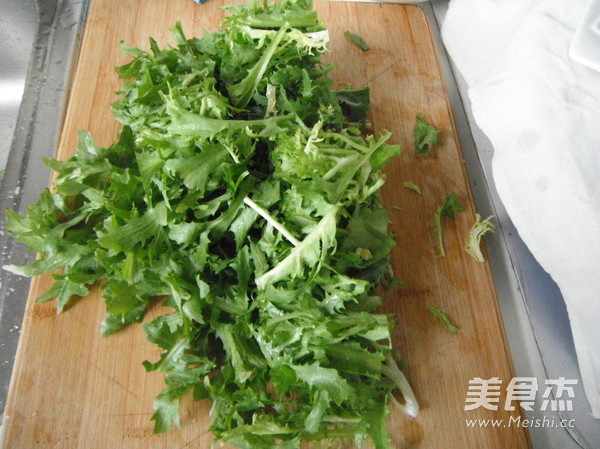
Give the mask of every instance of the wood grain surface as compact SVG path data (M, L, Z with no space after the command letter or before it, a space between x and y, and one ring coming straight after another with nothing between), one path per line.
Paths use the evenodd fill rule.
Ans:
M405 284L386 293L384 310L398 314L393 336L396 349L405 362L407 375L423 408L415 420L392 410L388 424L395 448L462 449L518 449L530 447L526 429L517 426L468 428L465 419L504 419L519 416L519 407L511 413L504 410L505 392L501 394L498 411L464 409L469 379L499 377L507 384L514 372L488 264L475 261L463 250L466 235L474 220L475 210L435 46L425 13L419 7L365 3L321 2L316 4L321 19L329 28L332 41L326 59L338 66L333 75L338 85L370 86L372 95L371 119L375 132L393 131L393 142L403 144L404 151L387 170L388 178L383 194L397 239L392 261L397 275ZM53 303L35 304L35 298L50 286L50 277L40 276L32 281L3 427L4 449L63 448L99 449L210 448L209 403L183 399L181 428L163 436L152 435L153 399L164 386L161 373L146 373L140 362L159 358L159 349L146 341L142 327L136 324L105 339L99 337L100 323L106 312L98 290L58 316ZM216 30L225 12L218 8L225 3L215 0L197 6L192 0L93 0L57 156L66 159L75 149L78 129L90 130L100 146L113 142L119 129L108 108L121 84L113 68L129 59L119 51L119 42L148 49L148 36L153 36L162 44L171 42L168 28L180 20L188 36ZM464 211L443 224L447 257L438 258L431 228L434 211L451 191L457 194ZM426 119L442 130L440 143L428 157L414 155L413 140L414 116L422 111ZM427 311L428 304L442 308L461 329L453 336ZM342 34L346 29L360 34L372 48L365 53ZM420 185L422 196L401 187L405 180ZM161 310L151 310L149 320Z

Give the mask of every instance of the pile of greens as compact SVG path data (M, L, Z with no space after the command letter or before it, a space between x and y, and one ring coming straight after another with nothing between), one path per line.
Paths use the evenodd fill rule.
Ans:
M143 362L147 370L165 373L166 388L155 401L155 431L164 432L179 421L179 399L191 390L195 399L211 398L211 429L218 440L245 448L296 448L303 441L371 439L377 448L390 447L385 421L390 400L411 416L419 410L408 383L391 357L390 317L373 312L382 301L375 289L393 282L389 255L394 244L388 229L388 216L377 195L386 178L380 170L401 149L387 143L390 135L363 137L360 128L366 116L368 90L332 90L328 72L333 68L320 63L320 56L326 49L328 35L308 0L283 0L277 4L234 6L221 31L187 40L178 24L172 30L176 46L161 48L151 38L149 51L124 47L133 60L117 69L124 82L120 98L113 106L114 115L124 125L117 143L100 149L88 133L80 132L77 151L68 161L45 160L57 174L53 191L46 190L24 216L8 211L8 227L12 235L41 256L31 264L8 269L27 276L53 272L55 283L39 300L56 299L59 312L75 297L87 295L91 286L101 281L107 313L101 335L110 335L128 323L140 322L152 301L160 300L173 311L144 325L148 339L164 350L159 360ZM403 393L403 405L392 398L394 389Z

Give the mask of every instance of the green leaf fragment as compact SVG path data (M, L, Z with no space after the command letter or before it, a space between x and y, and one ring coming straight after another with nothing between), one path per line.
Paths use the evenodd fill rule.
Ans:
M439 320L446 328L451 334L455 334L459 332L459 328L454 325L450 320L446 314L440 309L436 307L432 306L427 306L427 308L431 313L435 319Z
M421 191L419 187L417 185L410 181L407 181L403 183L403 187L409 190L411 190L420 195L421 195Z
M336 220L337 208L332 207L308 236L294 248L290 251L289 255L279 262L273 268L256 279L256 285L260 290L264 290L268 284L273 284L287 278L303 277L305 267L313 269L323 263L327 255L327 251L335 244Z
M374 443L377 448L386 449L391 447L391 440L386 428L386 418L389 413L389 410L385 402L379 402L373 404L365 418L369 426L369 432L372 436Z
M236 107L242 108L246 107L253 95L268 67L269 63L287 31L287 27L282 27L275 35L273 39L263 53L261 57L249 71L247 76L243 80L229 88L229 92L233 100Z
M368 87L360 89L352 89L338 90L334 91L335 96L337 101L340 105L346 116L353 122L364 124L367 120L367 111L370 100L370 91Z
M424 120L420 112L416 117L416 122L414 128L414 141L416 154L428 155L430 151L438 142L438 136L440 131Z
M117 253L130 251L136 244L143 243L152 238L158 235L163 235L164 216L164 203L161 203L157 208L148 210L143 216L133 218L123 225L119 225L115 218L106 221L104 230L100 231L98 242L102 247L109 249Z
M326 391L331 400L338 404L340 404L349 399L354 395L354 391L347 381L341 377L336 369L326 368L319 366L318 362L310 365L292 366L299 379L307 383L310 388L314 388L317 391Z
M481 251L481 240L484 235L495 230L494 224L490 220L494 217L492 216L482 220L479 214L476 214L476 220L469 232L466 242L465 251L473 257L479 262L483 262L485 260Z
M180 399L185 392L174 392L171 390L165 390L159 394L154 403L154 408L155 412L151 418L154 422L154 428L156 433L165 433L170 431L172 422L178 427L180 427L180 420L179 409Z
M73 296L83 297L89 294L89 290L84 285L74 282L63 276L55 275L55 280L51 288L37 298L37 302L42 303L56 298L57 304L57 310L59 313L63 311Z
M360 35L353 33L348 30L344 32L344 35L351 39L356 45L364 51L369 51L370 47Z
M442 216L449 218L453 218L455 213L461 212L462 210L458 202L458 196L452 192L447 197L443 205L438 206L434 214L433 223L433 232L436 239L438 250L438 257L445 257L445 251L443 239L442 222Z
M450 193L447 197L444 203L441 207L441 213L449 218L453 218L455 213L461 212L462 210L458 202L458 195L454 193Z

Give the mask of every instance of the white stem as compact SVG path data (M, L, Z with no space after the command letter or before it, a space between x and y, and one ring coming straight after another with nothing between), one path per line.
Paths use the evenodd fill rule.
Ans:
M327 172L322 178L323 180L327 181L331 179L335 174L339 172L345 167L349 165L354 162L359 157L356 153L352 155L344 158L338 161L336 165Z
M325 416L321 419L325 422L334 423L348 423L357 424L361 422L361 418L346 418L338 416Z
M294 246L298 246L300 243L283 225L276 220L264 209L247 196L245 196L243 202L255 211L269 223L288 239Z
M276 229L291 243L295 246L298 246L300 243L285 227L271 216L268 212L247 196L244 196L243 202L250 207L262 217ZM228 147L226 147L228 151L235 163L240 163L239 159L233 150Z
M392 357L388 355L386 364L382 366L382 373L394 381L404 397L405 404L400 404L392 395L392 400L399 409L406 414L414 418L418 415L419 409L419 405L410 385L408 381L395 362Z

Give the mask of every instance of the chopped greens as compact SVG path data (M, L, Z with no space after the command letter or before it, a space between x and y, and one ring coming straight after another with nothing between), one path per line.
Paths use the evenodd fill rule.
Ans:
M421 191L419 187L417 185L410 181L407 181L403 183L403 187L409 190L411 190L420 195L421 195Z
M107 315L101 326L102 335L108 336L128 324L141 322L151 304L159 300L172 311L143 325L148 339L163 350L158 360L144 362L145 369L164 373L166 386L154 403L155 432L165 432L179 423L179 399L187 393L212 400L211 430L219 441L243 448L297 448L302 441L341 440L360 442L369 436L377 449L391 447L385 423L389 401L413 417L419 408L408 382L391 357L390 316L374 312L381 301L376 287L394 284L389 255L394 245L388 226L388 214L378 195L386 177L380 171L401 149L389 143L390 134L363 137L358 130L366 116L368 90L332 91L329 67L319 61L327 47L328 35L308 0L281 0L277 5L249 1L246 7L233 6L220 31L189 40L178 23L172 30L175 46L161 48L150 38L150 51L123 46L131 61L116 69L124 84L111 110L123 126L117 142L105 148L97 146L90 134L81 130L76 153L66 161L47 159L46 164L57 173L53 191L46 189L23 216L8 210L8 230L40 256L35 262L9 270L28 276L52 272L56 282L39 300L57 299L57 311L63 311L73 297L87 295L90 288L101 280ZM405 397L402 405L393 398L394 389Z
M344 115L353 122L363 125L367 125L367 111L370 99L370 91L368 87L360 89L354 89L348 88L344 90L335 91L336 99L342 108Z
M438 250L438 257L445 257L445 250L443 241L442 222L442 216L445 216L449 218L453 218L455 213L461 212L461 208L457 201L458 197L455 193L450 193L447 197L443 205L438 206L434 214L433 225L433 231L436 239Z
M435 144L438 142L438 136L440 131L424 120L420 112L416 117L416 122L414 128L414 141L416 154L420 154L427 155Z
M354 43L364 51L369 51L370 47L360 35L353 33L348 30L344 32L344 35L351 39Z
M493 216L487 218L482 220L479 214L476 214L476 220L474 224L471 228L466 242L465 251L472 256L479 262L484 262L484 258L480 246L481 239L486 233L495 231L495 225L490 221Z
M447 316L442 310L436 307L432 306L427 306L427 309L432 313L433 317L441 322L451 334L456 334L459 332L459 328L454 325Z

